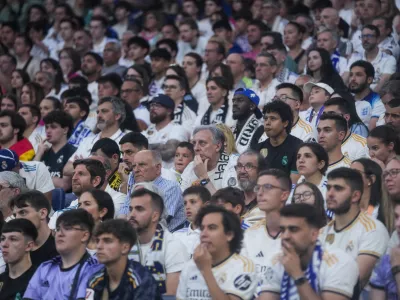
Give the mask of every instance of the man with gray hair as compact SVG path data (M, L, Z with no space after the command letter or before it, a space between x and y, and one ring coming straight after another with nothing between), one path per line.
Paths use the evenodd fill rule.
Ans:
M137 184L148 182L152 182L154 186L158 188L163 198L167 214L166 220L168 229L172 232L184 227L186 219L184 212L182 193L178 183L174 181L167 180L161 177L162 159L160 154L158 151L150 150L144 150L137 152L132 163L135 182ZM120 218L129 214L129 208L131 197L129 194L124 204L119 211Z
M2 214L5 221L7 222L14 218L13 213L9 205L10 200L15 196L20 194L28 190L25 182L24 178L17 173L12 171L4 171L0 173L0 210Z
M122 78L126 70L126 67L119 65L119 60L121 56L121 45L119 41L115 40L112 40L107 42L104 48L103 53L103 59L104 65L102 70L102 74L103 76L111 73L115 73L117 74Z
M330 53L333 67L335 68L339 75L343 75L347 68L347 60L345 57L341 56L337 49L340 41L340 37L336 31L328 29L323 29L318 32L317 37L317 47L322 48L326 50Z
M88 136L82 140L77 150L65 166L63 172L64 176L72 176L73 170L73 162L78 158L87 158L90 154L92 148L95 142L102 138L109 138L113 140L118 144L121 138L124 136L125 132L121 131L120 126L125 119L126 114L124 101L117 97L104 97L99 101L99 105L97 111L97 129L101 131L95 135L93 134Z
M181 176L182 180L181 185L182 192L191 186L196 185L205 186L213 195L217 190L230 185L235 185L234 181L235 173L234 167L236 164L237 156L233 156L231 160L229 156L224 151L224 144L225 140L223 132L214 125L203 125L195 128L193 135L192 142L194 146L195 156L194 161L188 164ZM231 176L234 178L230 180Z

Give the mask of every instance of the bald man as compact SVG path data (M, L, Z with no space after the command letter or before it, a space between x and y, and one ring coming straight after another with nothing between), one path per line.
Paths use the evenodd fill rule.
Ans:
M226 60L226 64L230 67L232 74L234 78L234 90L238 89L239 88L251 88L252 86L252 80L244 75L245 68L244 59L241 55L236 53L233 53L228 56Z

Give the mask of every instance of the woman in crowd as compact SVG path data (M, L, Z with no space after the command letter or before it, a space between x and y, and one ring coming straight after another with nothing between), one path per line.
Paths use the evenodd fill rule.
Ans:
M143 29L139 34L139 36L143 37L145 39L149 42L151 48L153 48L161 37L160 29L162 26L162 18L161 14L160 14L155 11L149 11L145 14L144 18Z
M196 126L201 125L208 125L220 123L224 123L229 127L234 127L234 121L232 117L232 107L229 103L228 99L229 89L230 88L229 83L225 78L221 77L212 77L207 80L206 84L207 90L207 96L209 104L208 108L204 114L198 116L195 123Z
M320 48L313 48L308 52L307 59L307 74L311 76L315 79L315 82L321 82L327 84L335 90L336 92L341 91L346 91L347 89L342 79L333 66L331 60L329 52L324 49Z
M113 201L110 195L106 192L102 190L96 189L92 189L85 192L79 197L78 202L78 207L83 209L90 213L92 216L96 225L103 221L114 218L115 210ZM89 243L87 247L90 254L93 255L96 253L96 244L93 238Z
M223 63L219 63L213 67L210 71L210 77L221 77L225 78L228 82L230 89L230 91L233 91L234 85L234 80L233 75L231 71L230 67ZM242 87L245 88L245 86Z
M327 190L326 188L327 180L325 176L327 169L329 165L329 158L327 153L323 147L317 143L304 143L299 147L297 154L296 166L298 171L301 176L298 183L309 182L317 186L324 198L325 198Z
M16 96L13 94L9 93L3 96L2 96L1 100L0 111L6 110L17 111L18 109L18 102Z
M40 69L42 72L46 72L51 73L54 77L54 82L53 86L56 95L61 95L62 91L66 89L67 87L65 84L64 79L63 72L58 62L55 60L51 58L46 58L41 61L40 65Z
M390 234L393 230L393 208L383 187L382 182L382 168L375 162L370 159L365 158L361 158L352 162L351 168L359 171L362 175L364 188L360 204L361 211L363 211L382 222L386 227Z
M220 124L216 124L216 127L221 130L224 134L225 139L224 148L224 153L228 154L229 156L233 154L238 154L236 147L235 139L231 129L226 125L222 123L218 123Z
M55 97L51 96L48 96L41 101L39 105L41 116L42 119L49 113L56 110L61 110L62 106L61 107L61 102Z
M17 99L20 99L21 94L23 85L29 82L30 80L29 76L26 71L19 69L17 69L13 71L11 77L11 82L12 92L15 96L16 94Z
M376 161L383 168L387 165L390 160L400 153L400 141L398 136L395 130L392 126L388 125L383 125L375 128L370 132L367 141L367 145L369 149L369 154L372 160Z
M306 50L302 49L303 36L307 30L303 26L298 23L294 22L290 22L285 26L284 33L284 43L289 50L288 55L294 60L297 65L297 73L299 74L303 73L307 60L307 56L305 51Z
M325 201L323 196L320 190L317 186L312 183L306 181L297 185L293 193L292 199L291 203L305 203L310 205L315 206L321 217L321 221L320 228L324 227L326 224L328 219L325 210Z
M21 99L20 99L22 104L32 104L38 106L39 106L40 101L45 97L44 92L42 87L38 84L34 82L29 82L25 84L24 84L21 90Z
M65 82L69 82L69 79L78 75L78 73L76 73L80 70L81 64L81 59L79 55L74 49L70 48L63 48L59 53L59 60L61 69L63 74L63 78Z

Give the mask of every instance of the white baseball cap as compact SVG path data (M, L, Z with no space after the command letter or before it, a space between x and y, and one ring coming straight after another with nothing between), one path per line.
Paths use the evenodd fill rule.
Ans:
M312 88L313 87L315 86L321 88L325 90L331 95L334 93L334 89L328 85L324 83L318 82L320 83L308 82L304 85L304 91L308 93L310 93Z

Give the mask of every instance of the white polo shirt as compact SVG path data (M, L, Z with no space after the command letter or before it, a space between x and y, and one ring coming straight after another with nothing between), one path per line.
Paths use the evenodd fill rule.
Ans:
M260 99L259 106L260 108L264 107L264 105L272 101L272 100L276 93L276 88L280 83L275 77L271 82L267 88L263 89L260 88L260 81L256 80L252 88L254 92L258 95Z
M37 161L28 161L24 162L21 162L21 167L19 171L19 175L24 178L26 182L26 186L30 189L39 191L43 193L46 193L51 191L55 188L49 171L47 167L44 163Z
M192 224L191 222L188 227L183 228L176 231L173 234L177 239L181 241L181 243L185 245L188 254L190 259L194 256L193 255L195 249L200 243L200 229L198 228L193 230L192 227L191 229Z

